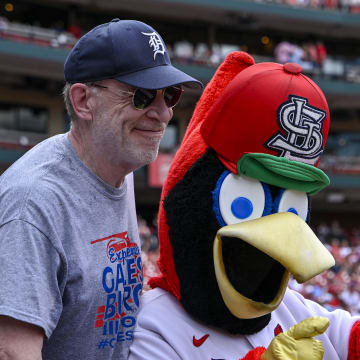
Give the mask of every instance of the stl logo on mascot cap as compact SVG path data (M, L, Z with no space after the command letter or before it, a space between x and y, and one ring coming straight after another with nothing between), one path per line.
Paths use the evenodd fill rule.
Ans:
M269 181L268 177L264 174L264 169L269 170L279 166L288 173L292 171L307 171L311 180L321 180L313 188L305 189L310 195L316 193L329 183L328 178L317 167L327 139L330 118L327 102L321 89L310 79L301 73L302 69L298 64L290 63L283 65L275 63L259 63L248 67L237 75L229 84L214 105L201 127L200 131L206 143L217 152L219 158L229 170L235 173L242 173L250 175L262 181Z

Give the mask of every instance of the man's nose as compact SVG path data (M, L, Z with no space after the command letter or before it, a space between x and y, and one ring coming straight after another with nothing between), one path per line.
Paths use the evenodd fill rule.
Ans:
M147 113L148 117L156 118L162 122L168 123L172 117L173 115L173 109L168 107L165 102L164 98L163 93L162 91L158 91L155 99L151 105Z

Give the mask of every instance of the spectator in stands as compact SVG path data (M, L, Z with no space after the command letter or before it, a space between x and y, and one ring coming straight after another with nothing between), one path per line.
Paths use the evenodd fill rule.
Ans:
M193 59L194 55L194 48L193 44L188 41L184 40L175 43L173 52L174 56L178 62L183 63L191 63Z
M282 41L276 46L274 50L275 60L277 62L283 64L290 61L290 58L291 60L294 49L294 45L287 41Z
M75 4L73 4L69 6L68 23L67 32L71 33L76 39L78 39L83 35L83 31L81 27L80 27L78 23L79 11L79 7Z
M142 246L142 251L141 255L143 268L143 290L149 290L148 282L149 278L159 275L159 269L157 264L157 260L159 253L157 231L157 213L149 227L146 222L142 217L138 215L138 219L139 233Z
M8 27L8 22L7 18L6 18L2 16L0 16L0 32L6 30Z
M207 44L203 43L199 43L195 46L194 55L194 61L198 64L203 65L207 65L211 56L211 52Z
M348 309L352 314L357 315L359 314L360 306L360 296L355 283L351 283L348 288L343 291L340 295L340 298L343 302L348 308Z
M327 57L327 51L326 47L323 42L319 40L316 44L317 60L317 64L320 69L321 70L322 70L324 63Z
M305 72L314 70L313 69L313 63L307 59L306 55L307 55L303 46L297 44L293 44L293 48L289 61L292 62L299 64Z
M313 42L309 41L307 42L305 42L303 46L305 54L305 59L311 63L311 67L313 68L316 67L317 61L317 53L316 46Z
M330 228L325 222L321 222L317 227L316 232L320 240L324 243L325 243L328 241L328 237L330 233Z
M143 290L149 290L150 288L148 284L148 280L153 277L158 276L160 273L157 263L157 259L159 255L159 253L158 248L156 251L142 252L141 256L143 267Z
M155 160L161 138L173 113L172 107L178 102L182 93L182 84L202 85L201 83L172 66L162 39L152 27L137 21L116 19L95 28L83 36L70 53L65 64L65 103L72 122L70 132L49 138L28 152L2 175L0 193L0 262L1 266L0 289L0 358L57 360L72 359L126 360L136 321L139 293L142 287L139 241L134 200L132 171Z
M338 0L326 0L326 7L327 9L331 9L336 10L338 8L339 4L338 5Z
M323 0L310 0L309 5L312 8L322 8L323 6Z
M67 32L71 33L76 39L79 39L82 35L83 32L80 26L75 23L73 23L67 28Z
M360 229L353 227L350 232L349 241L351 246L355 247L355 246L360 244Z
M156 212L153 217L152 223L151 224L150 229L152 236L151 246L150 251L158 252L159 245L158 236L158 213Z
M350 6L349 6L350 8L350 12L353 13L359 14L360 12L360 1L358 0L349 0L349 2L348 2Z
M345 238L344 237L341 241L340 246L340 253L341 257L345 259L346 258L350 255L352 251L350 247L349 248L349 243L347 239Z
M332 235L332 236L336 237L340 239L344 236L344 230L341 226L338 220L333 220L331 223L330 227L330 231Z
M138 228L140 241L142 251L147 252L149 251L151 239L151 232L148 226L147 225L145 218L144 220L139 214L137 217Z

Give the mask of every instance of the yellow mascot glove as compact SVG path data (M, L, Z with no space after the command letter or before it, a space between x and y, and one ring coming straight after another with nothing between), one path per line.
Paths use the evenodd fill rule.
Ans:
M322 317L313 317L304 320L290 328L287 332L279 334L274 338L265 352L262 356L260 360L322 360L324 351L321 341L313 339L313 337L322 334L328 327L330 323L329 319Z

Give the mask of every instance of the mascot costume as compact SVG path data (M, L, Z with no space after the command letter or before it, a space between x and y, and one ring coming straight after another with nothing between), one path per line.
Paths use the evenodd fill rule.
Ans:
M360 359L360 320L341 310L330 312L287 287L290 275L302 283L334 265L334 260L307 224L309 220L310 197L329 184L329 179L317 166L326 141L329 128L329 109L323 93L315 83L301 73L302 68L298 64L254 63L253 58L243 51L229 54L205 89L196 107L184 138L170 169L162 194L159 215L160 266L161 276L151 279L150 285L153 289L143 294L138 321L130 356L131 360L342 360Z

